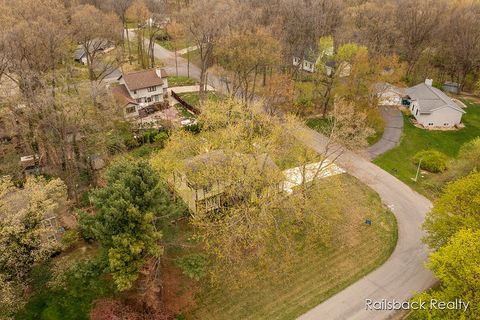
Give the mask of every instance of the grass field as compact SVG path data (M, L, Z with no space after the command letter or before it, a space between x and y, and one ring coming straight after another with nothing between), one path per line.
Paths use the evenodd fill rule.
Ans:
M198 49L196 50L191 51L188 53L186 53L181 56L186 59L190 59L190 63L194 65L199 66L201 65L199 50Z
M345 221L338 224L336 235L340 237L348 237L348 245L338 245L341 241L336 242L328 248L319 247L306 250L294 267L288 278L280 282L269 282L261 277L254 287L234 291L218 288L214 289L204 284L200 284L200 288L196 296L196 306L185 314L186 319L293 319L307 311L376 268L388 259L395 246L397 238L396 221L392 213L385 209L382 205L378 195L350 176L345 175L340 178L345 190L350 196L343 202L340 209L346 216ZM364 223L366 217L372 218L373 223L370 227Z
M184 76L169 76L168 79L168 83L170 87L180 86L184 86L197 85L198 83L198 81L192 78L191 78Z
M199 106L200 104L200 98L198 92L194 92L190 93L180 93L179 96L185 100L188 103L194 106ZM214 92L209 91L208 93L207 91L207 99L210 100L218 100L219 96Z
M200 105L200 100L198 92L194 92L190 93L180 93L179 96L185 100L188 103L194 106L199 107ZM191 118L196 118L196 115L193 114L188 111L184 106L179 103L175 104L175 106L180 113L182 117ZM214 100L214 101L219 99L219 96L214 92L208 92L207 95L207 99L210 100Z
M170 51L174 52L175 50L175 42L172 40L158 40L159 39L155 40L155 42L164 48ZM177 51L188 47L188 43L183 39L184 40L178 40L176 44L177 48Z
M404 119L404 131L400 145L375 159L374 163L386 170L414 188L418 191L430 197L435 196L426 188L430 179L434 179L435 174L425 174L421 176L417 184L411 179L415 177L417 168L411 158L419 151L430 149L435 149L445 154L452 159L456 157L462 144L476 137L480 136L480 104L475 104L470 102L466 102L468 107L462 120L466 127L456 131L431 131L415 127L405 115Z
M114 283L111 280L102 275L103 271L95 266L94 268L88 267L86 272L77 271L78 273L73 275L67 276L64 287L49 287L47 284L52 276L52 264L45 264L35 267L33 281L34 294L30 298L25 307L16 314L15 319L20 320L86 320L90 319L89 314L95 300L102 297L115 295ZM66 259L65 262L70 261L86 261L98 252L98 247L87 244L61 256Z
M188 111L182 104L178 103L174 105L180 113L182 117L189 118L196 118L196 115Z

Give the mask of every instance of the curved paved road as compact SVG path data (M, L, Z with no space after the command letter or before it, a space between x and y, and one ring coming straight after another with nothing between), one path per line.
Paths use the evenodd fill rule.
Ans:
M366 159L352 152L345 151L336 162L341 166L346 169L348 173L354 176L374 190L379 194L384 204L389 205L396 217L398 225L398 240L396 248L388 260L380 267L303 315L298 318L304 320L333 320L342 319L365 320L388 319L395 315L395 311L365 311L365 299L379 300L384 299L396 299L402 301L410 298L416 292L422 291L432 286L436 282L430 272L424 266L428 252L426 246L420 241L423 234L421 228L425 215L430 209L432 205L430 201L414 191L402 182ZM303 142L319 152L323 152L326 142L325 137L310 129L302 128L298 136ZM175 74L175 54L157 45L155 49L155 56L165 62L167 71L171 74ZM177 61L180 75L187 75L187 61L179 56ZM208 83L221 91L223 86L217 77L210 76ZM190 76L199 79L199 70L196 66L190 65Z
M379 300L392 298L403 301L409 298L416 292L422 291L432 286L435 280L429 270L424 267L428 252L426 246L420 241L423 234L421 228L425 215L430 209L432 204L429 200L414 191L402 182L385 171L355 153L346 150L336 162L341 166L346 169L348 173L354 176L377 192L380 196L384 204L389 205L397 218L398 228L398 240L397 245L393 253L385 263L377 269L300 317L297 319L306 320L313 320L360 319L364 320L381 319L388 319L395 315L395 311L365 311L365 299ZM301 139L308 145L319 152L323 151L326 138L309 129L304 129Z
M380 111L385 124L384 132L382 138L376 143L367 149L369 158L372 159L397 146L400 141L402 135L404 122L403 121L403 116L401 112L397 107L393 106L381 106Z

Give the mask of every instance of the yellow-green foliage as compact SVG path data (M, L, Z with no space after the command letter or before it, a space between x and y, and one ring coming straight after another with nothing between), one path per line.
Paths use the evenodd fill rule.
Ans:
M470 228L474 230L480 230L480 173L473 173L447 185L445 192L435 203L431 212L427 214L424 227L427 232L426 241L432 248L437 248L445 244L452 235L457 231L463 228Z
M421 151L416 154L413 158L413 160L416 165L420 164L420 167L423 169L433 173L443 172L443 171L447 170L448 160L446 155L436 150L424 150L426 151Z
M440 287L419 295L413 299L417 301L421 300L430 303L431 299L439 301L454 301L459 298L464 302L469 304L467 310L462 309L458 310L442 310L438 308L428 308L415 312L413 319L436 319L441 320L446 319L450 320L463 319L480 319L480 230L462 229L455 234L446 244L437 251L431 254L427 267L432 270L434 274L440 281Z
M44 178L28 178L22 188L17 188L8 177L0 179L0 281L1 285L0 294L0 318L5 317L23 305L24 294L34 265L45 262L58 247L56 242L48 240L48 235L55 232L55 228L43 226L42 220L55 214L57 210L65 207L67 196L66 185L59 179L54 179L47 182Z

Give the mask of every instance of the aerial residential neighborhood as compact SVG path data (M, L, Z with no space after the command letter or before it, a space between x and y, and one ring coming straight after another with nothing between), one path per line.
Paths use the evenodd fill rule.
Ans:
M399 319L403 320L480 319L480 0L244 0L7 0L0 2L0 316L0 320L233 320L256 319L342 320Z

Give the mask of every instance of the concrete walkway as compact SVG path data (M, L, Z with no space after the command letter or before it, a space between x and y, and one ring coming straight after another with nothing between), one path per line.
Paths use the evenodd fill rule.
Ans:
M169 93L172 91L173 91L176 93L181 93L198 92L199 90L199 85L193 85L189 86L184 86L170 87L167 89ZM207 85L207 91L216 91L214 90L216 89L209 85Z
M289 194L293 192L295 187L308 183L316 179L320 179L340 174L347 172L338 166L327 159L323 160L325 161L319 162L306 164L305 166L301 166L287 169L282 172L285 178L283 185L283 190Z
M183 55L189 52L190 52L194 51L198 49L198 46L190 46L192 47L185 48L177 51L178 56L179 55Z
M383 106L379 109L384 120L385 126L384 132L382 138L378 142L371 146L367 150L367 157L371 160L393 148L397 146L400 141L402 136L404 123L403 122L403 116L401 112L397 107L391 106Z

